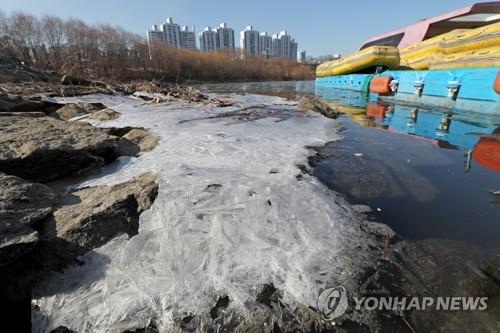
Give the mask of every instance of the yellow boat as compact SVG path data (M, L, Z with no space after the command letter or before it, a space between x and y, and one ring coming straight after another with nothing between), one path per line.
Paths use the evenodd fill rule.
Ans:
M323 63L316 68L316 75L319 77L334 75L339 75L358 72L359 71L370 67L381 66L391 69L397 68L399 65L399 52L396 47L384 46L372 46L340 59Z
M450 39L458 35L462 35L471 29L456 29L456 30L427 39L421 42L410 45L399 50L401 60L413 59L418 58L422 58L429 55L433 53L440 52L440 42L446 38Z
M439 48L441 52L448 54L456 53L500 46L500 22L478 28L469 30L465 30L460 33L452 35L445 34L439 44Z
M482 67L493 67L500 66L500 46L481 49L457 53L446 55L439 60L431 62L429 66L430 69L450 69L459 68Z
M438 52L434 52L432 53L426 54L419 57L403 58L401 58L400 66L403 67L407 67L416 70L423 70L428 69L431 62L435 62L442 58L444 56L442 53Z
M469 29L457 29L450 32L422 41L422 42L410 45L399 50L400 54L400 63L402 67L408 67L417 70L421 70L428 69L430 63L440 59L444 56L441 51L441 43L445 38L450 39L456 36L459 36L471 30Z

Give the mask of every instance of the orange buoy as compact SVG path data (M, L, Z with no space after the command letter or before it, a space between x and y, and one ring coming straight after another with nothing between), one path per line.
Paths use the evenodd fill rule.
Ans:
M498 71L497 74L496 78L494 82L494 89L496 93L500 94L500 71Z
M388 76L378 76L380 77L375 77L371 80L370 85L370 91L374 93L377 93L381 95L386 95L391 93L391 90L389 85L392 80L392 77Z
M367 115L376 118L383 120L384 118L387 107L385 105L377 103L368 103L367 108Z
M481 137L474 147L473 152L473 157L476 162L480 165L487 168L495 171L500 173L500 135L494 135L496 136Z

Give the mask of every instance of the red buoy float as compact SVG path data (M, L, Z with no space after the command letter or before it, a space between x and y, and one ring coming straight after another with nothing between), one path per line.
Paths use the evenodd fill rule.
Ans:
M381 95L387 95L391 93L390 84L393 78L389 76L379 76L373 78L370 83L370 92L375 93L377 93Z
M494 87L493 87L496 93L500 94L500 71L498 71L497 74L496 78L494 82Z

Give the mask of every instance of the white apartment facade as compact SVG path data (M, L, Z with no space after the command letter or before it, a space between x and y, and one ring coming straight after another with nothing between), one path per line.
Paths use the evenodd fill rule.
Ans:
M193 25L192 30L188 30L190 29L186 26L184 26L181 28L180 35L180 46L183 48L195 50L197 49L196 42L196 38L195 29Z
M230 29L225 22L222 22L216 30L217 34L217 48L220 50L226 50L230 49L231 50L235 48L235 44L234 31L231 27Z
M258 31L254 30L252 26L247 26L246 29L240 32L240 46L242 50L246 53L251 54L257 54L261 51L260 50L259 44L260 36Z
M305 63L306 61L306 51L301 49L301 50L298 51L297 57L297 61L300 63Z
M166 18L166 22L161 24L160 27L164 34L165 42L166 42L172 46L176 47L180 47L180 27L178 24L174 23L171 17Z
M199 37L200 47L201 50L207 52L216 51L218 48L218 44L217 31L213 30L209 27L207 27L200 33Z
M260 33L259 40L259 50L262 55L267 56L271 56L272 54L272 36L268 35L267 32L262 32L264 33Z

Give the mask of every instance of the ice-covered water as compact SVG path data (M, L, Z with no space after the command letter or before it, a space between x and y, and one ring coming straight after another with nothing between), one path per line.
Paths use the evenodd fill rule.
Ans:
M219 108L214 106L176 103L148 105L137 99L127 97L87 96L78 99L102 102L123 113L118 120L94 123L99 126L144 126L160 137L160 143L153 151L116 163L82 186L122 182L148 170L158 174L159 195L151 209L141 215L139 234L130 239L125 235L119 236L104 246L83 256L84 265L67 269L61 273L54 273L34 290L34 331L46 332L61 325L80 332L98 332L117 331L146 326L152 318L161 328L171 325L177 317L189 314L205 316L220 295L229 295L229 309L245 316L249 311L258 289L264 283L271 283L282 292L285 303L315 306L318 290L327 286L354 284L353 277L377 255L370 248L374 243L372 236L363 231L362 222L354 217L350 207L313 177L306 175L299 181L296 177L300 172L296 165L305 164L311 152L304 147L338 139L335 121L312 112L297 110L293 103L279 98L253 95L235 96L239 107L257 105L261 107L243 115L206 119L238 108Z

